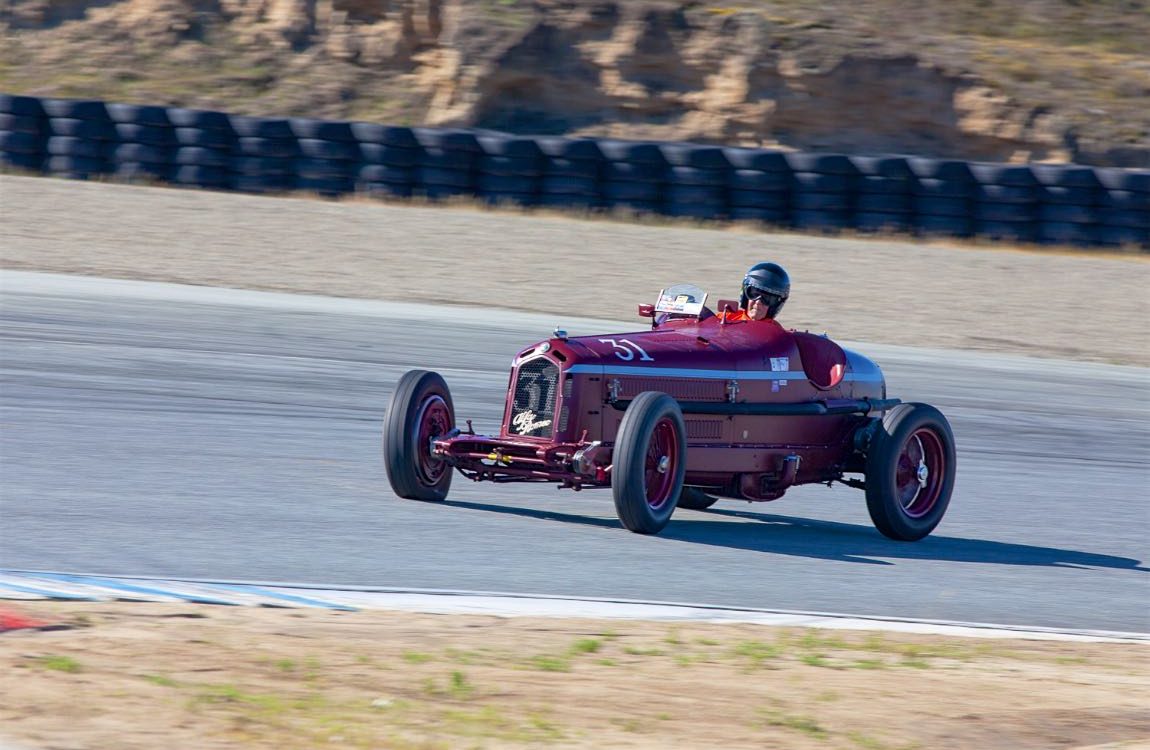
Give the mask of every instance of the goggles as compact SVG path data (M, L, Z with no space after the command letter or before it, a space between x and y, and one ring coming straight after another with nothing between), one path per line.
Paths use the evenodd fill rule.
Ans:
M749 285L744 289L748 300L756 300L765 301L769 297L779 296L776 292Z

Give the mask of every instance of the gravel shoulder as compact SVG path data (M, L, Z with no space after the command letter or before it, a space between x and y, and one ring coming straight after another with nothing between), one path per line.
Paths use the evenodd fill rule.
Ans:
M607 221L476 209L256 196L0 175L0 213L3 223L0 267L6 268L365 298L489 306L573 316L627 319L635 316L635 303L651 301L661 286L686 279L702 285L716 298L736 296L743 271L754 262L769 259L782 263L793 276L793 292L781 319L790 327L822 332L839 339L929 347L996 351L1075 360L1150 365L1150 263L1146 256L1022 251L962 244L926 244L901 240L836 238L646 222Z
M132 603L28 603L19 609L65 629L11 632L0 637L0 726L9 738L40 748L149 750L153 748L445 748L763 748L1012 750L1097 747L1150 748L1150 683L1146 679L1150 649L1145 645L947 638L884 633L822 631L745 625L437 615L376 611L342 612Z

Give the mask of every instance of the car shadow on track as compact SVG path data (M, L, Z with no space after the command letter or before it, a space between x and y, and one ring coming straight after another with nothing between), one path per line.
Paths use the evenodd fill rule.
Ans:
M892 565L891 560L927 560L1044 567L1103 568L1146 572L1150 570L1137 559L1067 549L934 535L913 543L897 542L885 538L869 526L760 513L712 508L706 511L688 511L678 516L655 538L776 554L875 565ZM556 511L461 501L445 501L445 506L612 529L624 531L616 519L570 514ZM708 516L718 516L726 520L704 520Z

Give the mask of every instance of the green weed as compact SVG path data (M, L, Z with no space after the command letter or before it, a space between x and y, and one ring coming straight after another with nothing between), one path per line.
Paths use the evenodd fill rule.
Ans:
M38 664L45 669L70 673L77 673L83 671L81 664L73 658L68 656L54 655L46 655L38 658Z

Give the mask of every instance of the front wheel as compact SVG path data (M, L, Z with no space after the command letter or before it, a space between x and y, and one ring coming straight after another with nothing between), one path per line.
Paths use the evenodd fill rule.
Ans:
M441 457L431 454L432 441L453 429L455 424L452 398L444 379L435 372L414 370L404 374L393 393L384 422L383 437L383 450L385 469L390 483L395 493L402 498L426 501L441 501L446 498L452 478L452 467Z
M611 484L617 514L624 527L633 532L645 534L656 534L667 525L679 500L685 474L686 445L684 420L678 403L667 394L656 392L643 392L631 402L623 416L614 448Z
M930 534L943 518L951 498L955 480L956 467L954 438L948 421L936 408L925 404L900 404L886 413L871 441L866 458L866 497L869 514L876 528L885 536L899 541L916 541Z

